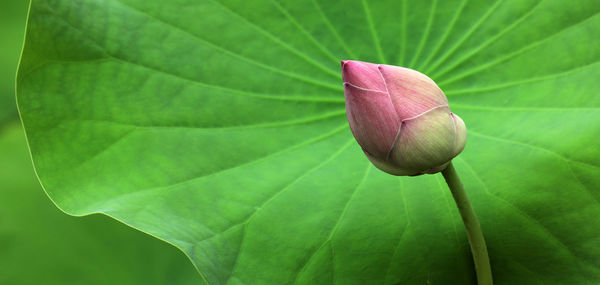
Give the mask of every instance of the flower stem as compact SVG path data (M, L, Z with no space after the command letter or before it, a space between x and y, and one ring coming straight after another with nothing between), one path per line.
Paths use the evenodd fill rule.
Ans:
M492 274L487 249L484 237L477 217L461 182L455 169L451 162L446 169L441 172L450 189L453 197L456 203L464 224L472 253L476 273L478 282L479 285L493 285Z

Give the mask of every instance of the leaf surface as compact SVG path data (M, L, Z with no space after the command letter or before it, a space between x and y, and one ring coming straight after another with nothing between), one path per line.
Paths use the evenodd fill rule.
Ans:
M600 100L597 80L600 73L600 6L596 0L569 2L556 0L498 1L347 1L248 1L226 0L191 1L87 0L33 0L18 80L18 102L35 164L46 191L63 210L78 216L100 211L178 246L189 256L209 284L474 284L474 271L463 228L449 192L440 175L397 178L372 168L349 132L346 122L338 60L352 59L411 67L430 75L448 95L452 110L465 120L470 135L464 152L454 161L480 219L487 240L496 284L590 284L600 282L600 165L597 160L600 155Z
M30 161L22 127L16 122L8 125L0 131L0 188L2 198L0 202L0 270L0 284L22 285L41 284L73 285L150 284L162 285L167 284L184 285L199 284L202 280L188 260L181 252L174 251L171 246L136 230L129 228L108 217L100 215L78 218L67 216L52 204L39 186Z

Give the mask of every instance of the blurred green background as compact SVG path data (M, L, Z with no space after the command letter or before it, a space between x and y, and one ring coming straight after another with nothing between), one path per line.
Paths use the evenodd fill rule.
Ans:
M168 244L131 228L103 215L95 215L84 217L74 217L66 215L53 205L38 183L33 170L15 103L14 82L25 26L28 0L0 0L0 285L37 284L203 284L202 279L182 252Z

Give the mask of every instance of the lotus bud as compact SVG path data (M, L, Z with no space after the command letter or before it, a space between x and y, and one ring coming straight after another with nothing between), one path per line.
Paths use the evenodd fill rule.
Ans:
M395 66L347 60L342 62L342 72L347 116L352 133L369 160L379 169L390 174L402 176L409 175L433 174L442 171L464 148L467 135L466 127L462 119L451 112L445 95L432 79L421 73L411 69Z

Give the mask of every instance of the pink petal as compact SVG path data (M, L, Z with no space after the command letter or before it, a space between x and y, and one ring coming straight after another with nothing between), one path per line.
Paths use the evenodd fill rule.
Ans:
M386 92L385 85L377 67L377 64L367 63L368 62L354 61L349 60L347 61L342 61L342 73L343 81L349 83L353 85L361 88Z
M389 98L388 94L383 92L366 90L352 85L348 83L344 83L344 90L346 101L346 108L348 120L353 134L357 141L365 151L375 157L385 159L391 148L400 125L400 121Z
M443 93L433 80L421 73L411 69L387 65L380 65L379 70L383 78L395 108L401 119L410 118L441 105L447 105L448 101Z

